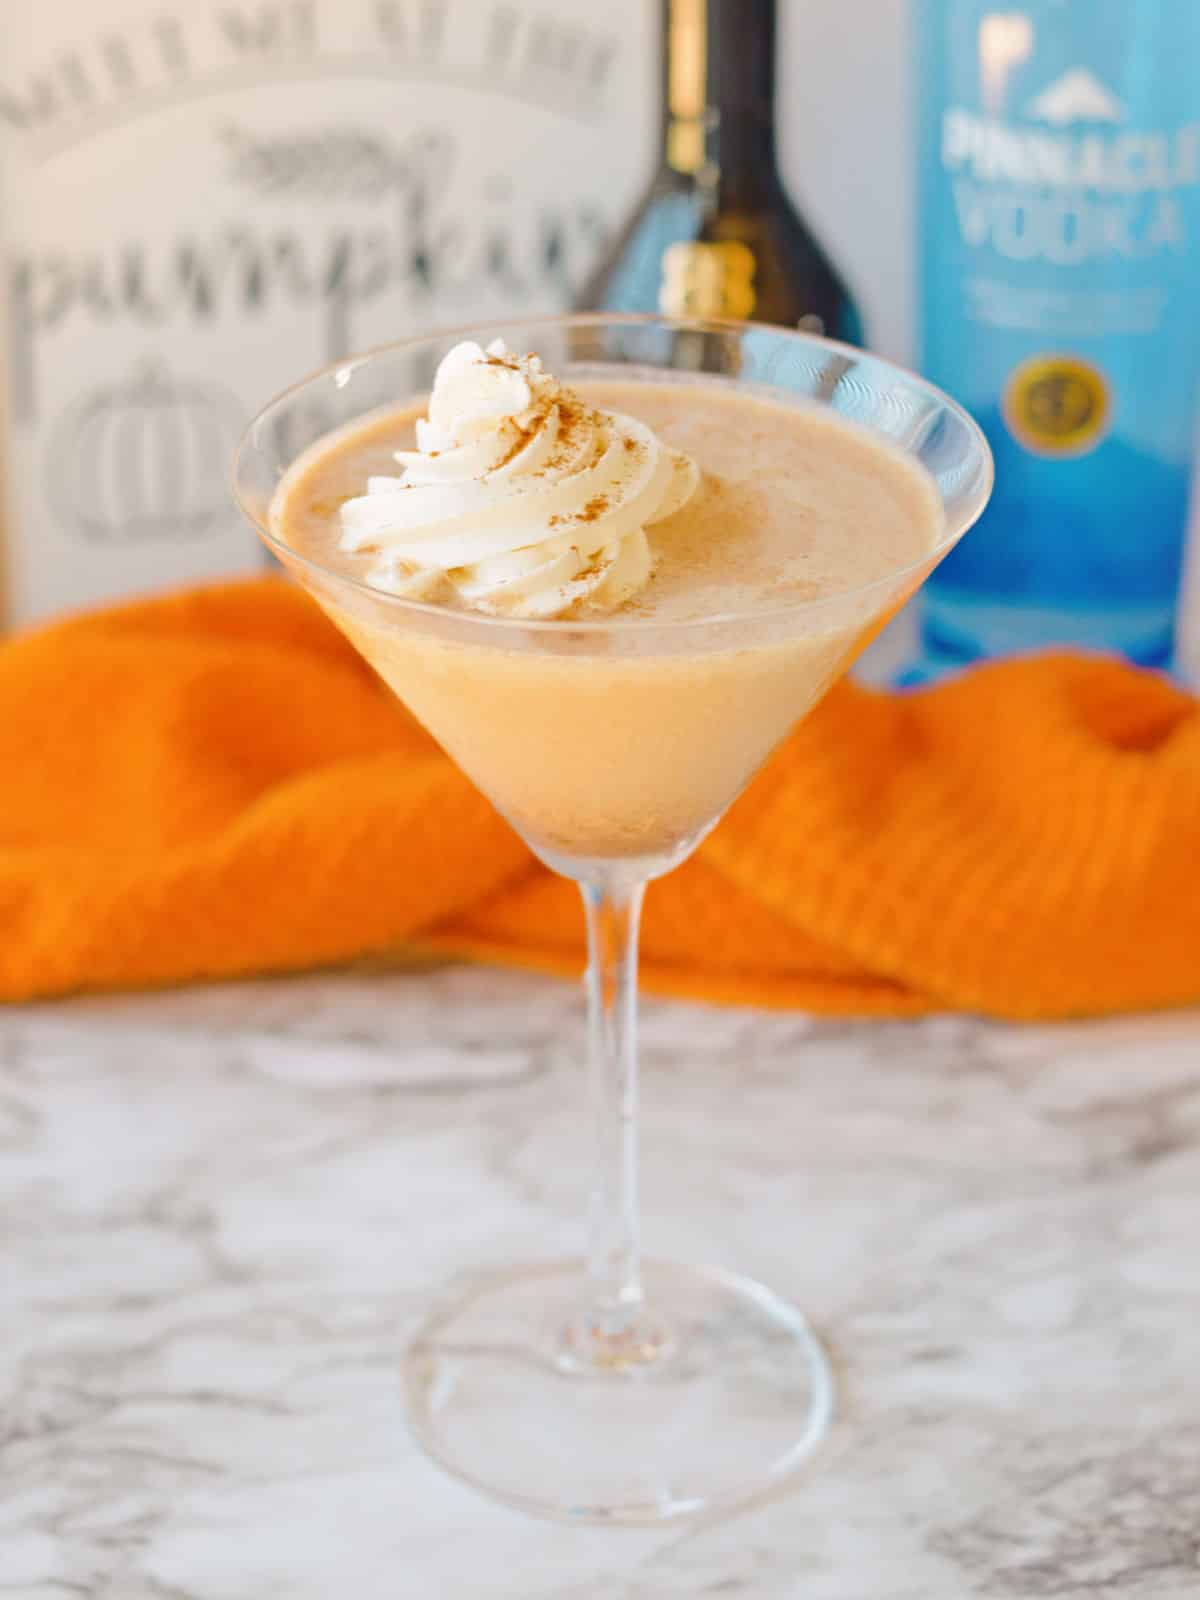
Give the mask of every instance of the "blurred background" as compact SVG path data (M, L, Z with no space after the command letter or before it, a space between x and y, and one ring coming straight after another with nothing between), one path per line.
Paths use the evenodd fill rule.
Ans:
M3 618L9 627L92 602L259 566L260 552L228 502L227 461L240 427L268 397L312 368L349 352L432 326L575 304L638 202L660 159L665 4L654 0L324 0L106 0L102 18L83 0L6 1L0 93L0 244L6 269ZM1067 49L1082 48L1075 0L1032 0L1023 10L967 0L778 0L776 80L778 166L805 224L833 265L871 348L908 364L929 365L917 343L918 239L941 225L930 199L915 222L922 147L916 109L948 103L985 15L1077 30ZM1169 0L1122 9L1153 23L1144 48L1162 57ZM1130 39L1112 37L1104 47L1130 58ZM933 373L969 404L949 374ZM1181 655L1195 654L1192 622Z

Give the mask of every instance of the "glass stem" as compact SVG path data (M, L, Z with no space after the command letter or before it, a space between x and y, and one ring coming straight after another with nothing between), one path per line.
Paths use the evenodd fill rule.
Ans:
M639 925L645 882L626 883L616 878L581 886L587 920L589 963L587 982L589 1019L588 1066L594 1138L594 1168L590 1203L588 1266L591 1330L593 1339L620 1341L628 1337L640 1320L643 1297L639 1260L637 994Z

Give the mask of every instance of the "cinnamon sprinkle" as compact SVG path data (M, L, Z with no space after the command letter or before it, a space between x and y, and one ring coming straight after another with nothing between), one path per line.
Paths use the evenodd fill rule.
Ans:
M493 472L506 465L527 445L535 429L532 427L526 431L517 423L509 418L516 433L516 437L511 447L489 471Z

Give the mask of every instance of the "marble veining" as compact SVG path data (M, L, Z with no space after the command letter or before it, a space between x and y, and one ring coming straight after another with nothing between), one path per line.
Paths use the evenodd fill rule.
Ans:
M443 1479L406 1437L395 1353L431 1294L474 1269L572 1250L583 1196L579 997L573 985L454 967L413 973L343 975L15 1009L0 1014L0 1600L427 1600L648 1600L675 1595L791 1600L1195 1599L1200 1593L1200 1384L1194 1235L1200 1192L1200 1017L1188 1016L1017 1030L959 1018L872 1027L651 1002L644 1024L647 1245L655 1252L734 1266L765 1278L808 1308L837 1358L842 1402L834 1436L784 1495L732 1515L653 1532L574 1529L524 1520Z

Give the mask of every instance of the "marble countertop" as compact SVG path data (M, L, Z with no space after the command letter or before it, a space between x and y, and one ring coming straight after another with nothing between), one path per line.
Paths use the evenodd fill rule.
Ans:
M806 1307L835 1355L842 1389L835 1433L784 1496L737 1515L653 1531L578 1529L524 1520L442 1477L406 1437L397 1379L397 1348L436 1284L474 1268L572 1249L582 1199L578 996L572 985L456 967L401 975L334 976L0 1012L0 1440L0 1600L477 1600L633 1600L662 1596L802 1597L806 1600L958 1600L958 1596L1193 1600L1200 1591L1200 1321L1195 1238L1200 1202L1200 1016L1014 1030L960 1019L872 1027L649 1003L644 1026L647 1244L655 1253L710 1260L756 1274Z

